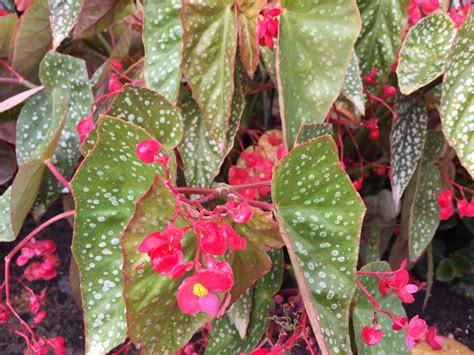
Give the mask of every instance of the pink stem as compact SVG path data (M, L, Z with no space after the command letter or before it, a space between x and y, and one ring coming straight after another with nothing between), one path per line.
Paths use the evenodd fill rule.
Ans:
M70 187L68 180L62 175L53 163L49 160L48 161L47 159L46 164L48 168L57 180L65 187L69 190L71 190Z

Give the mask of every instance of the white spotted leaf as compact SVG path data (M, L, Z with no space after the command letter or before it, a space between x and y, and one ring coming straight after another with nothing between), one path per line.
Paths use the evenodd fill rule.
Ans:
M138 252L138 247L148 234L157 231L162 232L172 218L175 211L176 198L165 184L160 176L156 175L150 187L138 202L133 217L127 226L121 240L124 257L123 275L125 282L124 296L127 312L128 334L134 343L142 345L143 354L160 354L175 353L187 343L195 332L208 321L208 317L201 313L194 316L182 314L177 305L176 295L183 278L174 281L171 277L163 276L155 272L146 254ZM185 261L193 258L196 250L195 243L195 235L189 231L183 238L183 250ZM178 217L176 225L181 227L190 223L182 217Z
M237 330L239 334L241 339L245 338L250 319L250 316L252 308L252 303L253 287L249 287L241 296L229 309L226 314L231 322Z
M312 328L319 346L323 354L332 353L350 354L351 350L349 331L349 310L355 288L356 268L362 222L365 211L365 207L345 171L341 168L336 145L330 136L322 136L302 145L297 146L275 167L272 183L272 196L280 228Z
M374 313L374 309L372 304L364 293L359 289L357 289L354 300L355 306L353 314L353 320L358 353L363 354L372 355L391 354L409 355L411 352L406 345L405 340L405 333L403 330L397 331L392 330L392 321L384 314L378 313L379 321L377 328L382 329L383 333L383 337L379 344L373 346L369 346L362 341L361 333L363 327L372 324ZM390 291L386 297L382 297L378 289L378 279L370 275L361 275L357 278L375 299L380 306L394 316L402 317L406 317L405 311L401 302L394 293ZM391 271L389 263L382 261L368 264L362 268L362 271L376 272L377 271L384 272Z
M357 55L360 60L362 76L366 75L374 68L379 68L379 73L378 78L380 82L385 82L395 61L400 45L401 45L405 27L407 22L407 0L357 0L362 19L362 30L356 44L356 51Z
M56 49L66 37L68 37L69 33L73 28L77 21L80 10L84 0L48 0L49 6L50 20L53 38L53 49Z
M175 148L181 141L183 137L183 120L180 111L161 95L151 90L142 87L130 85L125 85L121 92L117 95L106 114L120 118L133 123L144 128L150 134L154 137L168 150Z
M392 178L391 182L393 198L397 207L401 198L413 174L422 155L426 137L427 129L428 115L427 108L422 100L406 96L398 96L396 101L395 110L398 116L393 125L390 138L391 146L391 156Z
M399 58L399 63L397 67L397 74L400 90L403 94L408 95L433 81L442 75L446 61L448 56L456 33L453 22L449 16L443 12L438 12L424 18L412 28L410 30L401 48Z
M248 328L245 338L241 339L238 331L227 316L213 322L212 327L212 331L205 354L208 355L248 353L255 349L265 332L268 325L267 319L269 309L274 307L273 296L277 293L281 286L283 275L283 270L284 264L283 253L281 249L275 249L270 252L270 256L272 261L272 267L271 271L258 281L250 292L252 299L252 308Z
M97 123L97 142L80 166L71 183L76 209L75 225L72 249L80 271L81 286L84 315L87 353L104 353L121 343L126 337L125 303L122 297L123 283L121 272L122 264L122 251L119 243L124 229L134 213L135 203L145 192L153 181L155 170L154 165L142 164L135 155L136 146L141 140L153 138L141 128L117 118L102 116Z
M332 124L328 123L303 123L300 128L296 140L296 144L301 144L309 141L320 136L327 135L334 135L334 128Z
M282 116L283 128L287 146L292 147L295 141L298 130L303 122L323 122L332 104L339 94L343 85L346 69L349 63L353 46L360 30L360 19L355 1L351 0L344 0L338 1L326 0L316 2L312 0L283 0L281 4L282 12L280 19L280 27L279 42L277 48L277 69L280 111Z
M181 74L180 67L182 48L182 30L179 15L181 7L181 1L177 0L167 0L163 1L151 0L146 0L144 4L144 16L143 39L145 51L145 78L147 87L158 92L172 102L176 103L178 96L178 91Z
M234 71L237 42L237 33L236 14L234 10L234 0L205 0L198 2L191 0L183 0L182 4L181 17L183 28L183 53L182 68L192 90L193 96L200 108L202 116L211 136L215 139L220 152L224 152L226 141L226 135L229 128L229 121L231 114L231 105L234 89Z
M355 52L356 51L352 51L351 59L347 70L342 90L342 94L349 100L353 103L357 110L363 115L365 115L365 95L363 91L363 86L359 64L359 60Z
M15 237L11 223L10 210L11 190L10 186L0 197L0 241L4 242L8 242L13 241Z
M229 129L226 135L226 146L224 151L220 152L218 144L211 135L205 124L198 106L192 97L189 89L185 86L181 91L180 105L184 119L184 137L179 149L184 165L184 172L188 186L199 187L208 187L212 182L219 172L225 158L229 153L234 145L234 141L246 103L240 80L236 80L236 85L233 97L231 117L229 123Z
M448 59L445 70L443 85L443 91L440 111L443 131L447 140L456 152L458 157L463 165L472 177L474 177L474 130L473 126L474 114L474 12L471 11L458 31L457 37Z

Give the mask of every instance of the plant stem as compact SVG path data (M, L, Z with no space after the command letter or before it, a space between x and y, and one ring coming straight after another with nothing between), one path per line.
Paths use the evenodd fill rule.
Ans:
M53 163L49 160L48 160L45 162L48 168L57 180L65 187L69 190L70 190L70 186L68 181L59 171Z

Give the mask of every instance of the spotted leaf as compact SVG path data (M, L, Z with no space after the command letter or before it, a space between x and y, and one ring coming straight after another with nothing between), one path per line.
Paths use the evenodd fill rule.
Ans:
M339 94L343 85L345 73L350 60L352 48L360 30L360 19L355 2L351 0L342 0L337 2L330 0L319 1L307 0L283 0L281 4L283 12L280 18L280 26L279 43L277 47L277 71L280 109L283 122L283 128L287 146L293 146L300 126L303 122L323 122L332 104Z
M42 59L51 47L52 36L49 18L48 0L34 0L18 21L12 44L10 48L9 61L13 67L23 76L27 78L37 78L37 70Z
M284 264L283 253L281 249L275 249L270 254L272 261L272 267L271 271L258 281L251 292L252 302L252 307L249 324L247 331L246 337L242 340L237 330L227 316L213 322L212 331L206 351L206 354L238 354L243 352L247 353L253 350L259 342L267 328L268 309L274 307L274 302L272 298L278 291L281 286L283 275L283 268Z
M229 309L226 314L231 322L237 330L239 334L241 339L245 338L250 319L250 316L252 307L252 303L253 287L249 287L241 296Z
M398 206L401 198L417 166L422 154L427 131L428 113L425 104L419 99L413 98L406 96L399 96L396 101L395 110L398 116L393 125L390 138L391 140L392 193L396 206Z
M363 86L359 64L359 61L354 51L353 50L345 78L344 83L342 90L342 94L349 100L350 100L361 114L365 116L365 98L363 90Z
M255 71L257 67L259 59L259 54L260 47L258 43L257 32L257 19L260 12L266 3L266 0L237 0L236 3L239 34L239 43L240 55L242 62L249 77L253 77Z
M136 124L142 127L153 136L167 149L172 149L180 143L183 137L183 120L181 114L177 108L173 106L170 102L156 92L141 87L129 85L125 85L122 90L112 103L110 108L106 114L117 117Z
M179 15L181 7L181 1L177 0L168 0L162 1L150 0L146 0L144 6L144 16L143 39L145 50L145 78L147 87L148 87L158 92L169 100L174 103L177 101L179 84L181 76L180 66L182 49L182 28L179 19Z
M374 68L379 68L379 73L378 78L380 82L385 82L395 61L400 45L401 45L405 27L407 23L407 0L357 0L362 19L362 30L356 44L356 52L360 60L362 75L364 76Z
M334 135L334 129L332 124L324 123L303 123L300 128L297 136L296 141L299 144L301 144L323 135Z
M423 18L419 23L410 30L401 48L399 58L399 63L397 69L397 76L400 89L403 94L408 95L433 81L442 75L444 68L447 59L456 33L453 22L449 16L443 12L438 12L430 16Z
M310 322L322 353L351 353L349 338L349 310L354 291L360 234L365 207L347 175L341 168L335 143L329 136L322 136L302 145L297 146L275 167L272 183L272 196L283 239L287 248L296 278Z
M184 118L184 123L185 127L183 140L179 147L179 149L184 165L184 172L188 186L203 187L208 187L219 172L225 158L229 153L234 145L234 141L246 103L241 81L236 79L236 85L233 98L231 117L229 123L229 129L226 135L226 147L222 154L219 150L218 144L215 139L211 136L202 118L200 109L192 97L189 88L183 88L180 103Z
M124 259L123 274L125 282L124 298L127 309L128 334L134 343L143 345L144 354L158 354L175 353L189 341L192 336L208 319L202 312L196 316L192 316L181 313L177 304L176 294L183 278L176 280L161 275L155 272L147 255L138 252L138 246L149 233L156 231L163 231L175 212L175 198L160 176L156 175L152 184L148 190L138 202L135 212L124 233L121 242L124 253ZM193 259L195 252L194 235L188 233L183 240L183 251L186 259ZM175 223L180 227L190 223L180 216Z
M84 313L87 353L104 353L121 343L126 337L125 305L122 296L123 282L121 273L122 261L122 251L119 244L121 235L134 212L135 202L142 196L153 181L155 171L154 166L141 163L135 155L136 146L141 140L153 138L141 128L117 118L102 117L97 124L97 142L80 166L71 183L76 209L74 235L72 249L80 270L81 285Z
M277 82L276 65L276 61L275 52L266 47L262 47L260 48L261 54L261 58L264 64L266 70L272 81L276 84Z
M80 10L84 0L49 0L49 4L50 20L53 37L53 49L56 49L66 37L67 37L77 21Z
M445 70L445 74L443 82L443 92L440 112L441 116L443 131L447 140L456 152L458 157L463 165L472 177L474 177L474 131L472 124L474 117L474 106L473 102L474 92L474 28L474 12L471 11L458 31L457 37L448 59Z
M383 331L383 336L381 342L375 346L369 346L362 341L361 333L364 326L372 325L374 314L374 310L373 305L362 291L358 289L355 294L355 306L353 314L353 320L358 353L363 354L379 354L412 354L405 343L405 333L403 330L397 331L392 331L392 321L385 314L379 313L379 319L378 328ZM362 284L376 300L380 307L386 310L395 316L402 317L406 317L406 313L400 300L391 291L386 297L382 297L378 289L378 279L370 275L360 275L358 278ZM373 272L378 271L382 272L391 271L389 264L382 261L369 264L363 267L361 271L366 271Z
M11 212L10 208L11 192L11 186L0 196L0 241L5 242L14 241L15 237L11 223L11 218L10 214Z
M220 152L224 151L226 144L226 135L229 128L229 121L231 114L231 105L234 89L234 66L237 43L237 34L236 15L234 9L234 0L206 0L199 2L191 0L183 0L181 15L183 27L183 44L185 49L183 55L182 67L192 91L193 96L201 110L202 116L210 134L214 138Z

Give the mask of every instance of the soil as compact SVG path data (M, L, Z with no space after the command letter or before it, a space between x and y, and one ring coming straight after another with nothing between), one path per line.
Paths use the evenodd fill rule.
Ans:
M69 354L84 354L84 330L81 310L74 300L69 287L69 266L71 255L72 228L67 220L61 220L49 227L38 235L38 239L45 238L51 238L56 241L59 255L62 261L58 271L58 277L48 282L34 282L29 284L38 293L42 288L47 287L47 303L45 307L48 313L42 323L36 327L36 332L46 337L63 336ZM426 308L422 311L424 292L417 294L415 302L406 306L407 313L411 317L417 313L430 324L436 326L439 334L446 336L451 334L462 343L474 350L474 301L450 292L448 286L443 283L435 282L431 297L428 302ZM0 354L10 355L23 354L25 347L24 339L5 329L1 328L0 333ZM27 320L29 315L21 290L17 287L13 287L12 292L15 301L24 311L21 315ZM27 235L38 224L30 217L26 222L18 240ZM56 203L42 220L50 218L62 211L62 203ZM16 243L0 243L0 258L3 258ZM3 282L3 262L0 266L1 279ZM13 273L18 272L17 268L13 266Z

